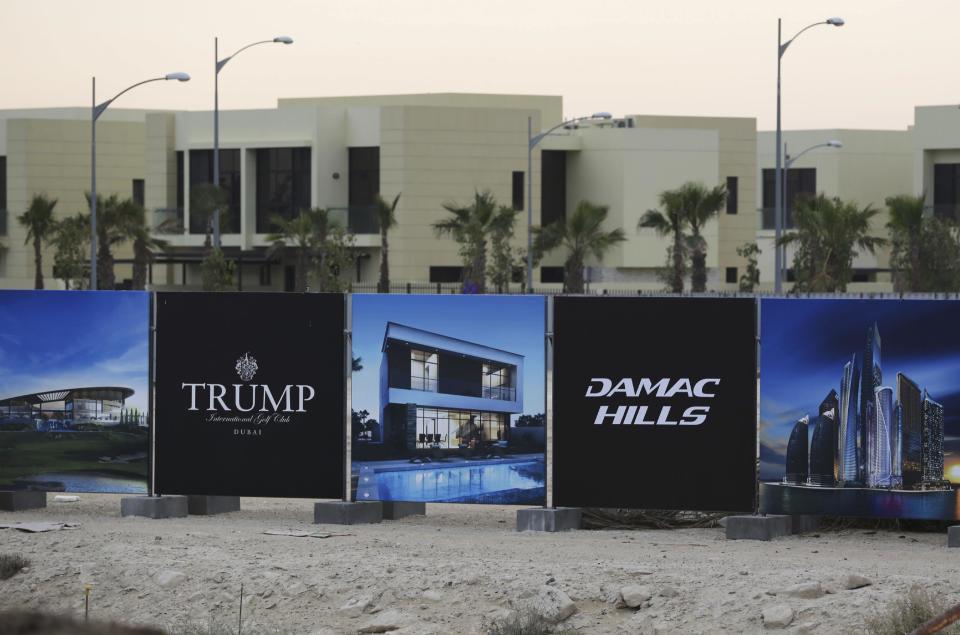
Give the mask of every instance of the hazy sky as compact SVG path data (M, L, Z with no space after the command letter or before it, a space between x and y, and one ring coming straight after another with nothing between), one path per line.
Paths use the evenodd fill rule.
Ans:
M955 63L960 57L956 26L960 20L960 3L955 0L739 0L601 1L590 3L568 0L169 0L160 3L120 0L5 2L0 23L0 108L89 105L91 75L97 75L100 95L109 96L140 79L180 69L194 75L190 84L152 84L127 95L117 106L192 109L212 109L213 37L217 35L226 54L251 41L289 34L296 40L294 46L269 45L243 53L221 74L221 108L273 107L277 97L449 91L562 94L567 116L607 109L617 115L639 113L698 115L757 116L760 128L773 128L775 109L776 19L783 17L785 38L812 22L838 14L848 22L843 28L820 26L804 34L784 57L784 128L903 128L913 121L913 106L960 102Z

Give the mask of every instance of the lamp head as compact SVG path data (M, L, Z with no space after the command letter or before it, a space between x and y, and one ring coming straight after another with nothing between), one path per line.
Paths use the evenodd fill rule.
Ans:
M190 81L190 74L183 72L176 72L165 75L164 79L169 80L176 80L181 82Z
M278 43L286 44L288 45L293 43L293 39L288 36L278 36L273 39L273 42Z
M838 27L842 26L846 23L842 18L838 17L832 17L825 20L826 24Z
M843 147L843 143L839 140L833 139L835 140L829 140L826 145L829 147L834 148L841 148Z
M600 112L592 113L591 118L598 119L602 119L607 120L612 119L612 113L605 111Z

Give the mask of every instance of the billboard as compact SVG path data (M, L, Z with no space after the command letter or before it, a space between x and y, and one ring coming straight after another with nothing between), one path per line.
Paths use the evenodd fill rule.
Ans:
M559 506L728 511L751 511L754 507L756 476L756 306L752 298L635 298L559 297L555 298L553 378L554 503Z
M877 299L764 299L761 304L760 478L761 512L774 513L937 519L960 519L956 489L960 483L960 372L960 301Z
M147 492L149 437L149 354L150 296L147 292L65 291L0 291L0 490L17 489L75 492L142 493Z
M187 494L324 498L341 498L344 490L345 367L344 358L344 296L337 294L158 293L156 299L156 487L159 494Z
M540 296L450 295L446 296L354 295L352 302L353 358L351 432L353 491L354 500L373 500L513 504L543 504L545 494L545 395L544 382L545 300Z

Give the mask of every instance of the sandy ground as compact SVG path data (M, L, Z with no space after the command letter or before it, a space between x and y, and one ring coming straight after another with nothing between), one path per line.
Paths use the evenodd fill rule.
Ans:
M578 610L560 626L585 633L712 633L765 631L760 614L773 605L788 605L796 615L784 632L834 633L861 632L865 616L877 613L916 584L942 593L953 603L960 601L960 549L946 549L944 534L872 532L857 530L791 537L768 543L725 540L722 528L663 531L581 531L556 534L515 532L515 507L428 505L428 515L375 525L346 527L313 525L311 500L242 499L243 511L219 516L161 520L119 517L119 495L82 495L79 503L52 503L46 510L0 514L0 522L40 520L80 523L79 529L35 534L0 529L0 553L24 553L33 562L29 569L0 584L0 608L33 608L83 615L83 584L92 582L90 609L92 617L161 626L173 632L220 627L236 630L241 582L244 586L243 632L356 633L367 627L400 627L395 633L483 633L483 623L526 601L522 597L554 588L568 595ZM652 596L640 609L615 608L616 595L626 585L644 585ZM326 538L263 535L270 529L297 529L351 534ZM790 586L819 581L825 594L807 599L784 593ZM868 577L873 585L846 591L841 579L850 572Z

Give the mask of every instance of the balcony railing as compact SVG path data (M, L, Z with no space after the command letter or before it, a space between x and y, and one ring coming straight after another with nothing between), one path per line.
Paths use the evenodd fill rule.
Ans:
M516 397L516 389L514 388L503 386L497 387L484 387L482 393L483 398L508 401L515 401Z
M161 235L185 235L184 214L183 208L160 208L154 210L151 226L154 233Z
M376 208L372 205L364 206L334 207L328 209L331 219L347 229L351 234L379 234L379 224L376 217Z

